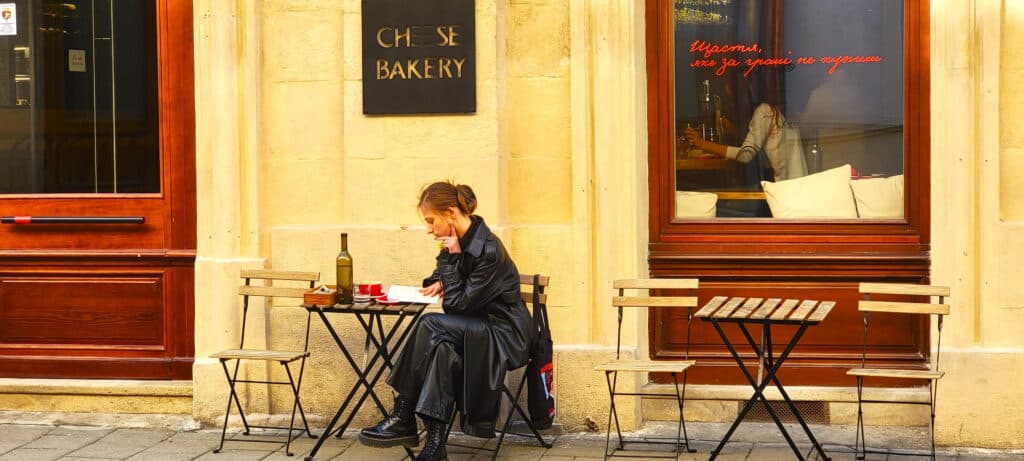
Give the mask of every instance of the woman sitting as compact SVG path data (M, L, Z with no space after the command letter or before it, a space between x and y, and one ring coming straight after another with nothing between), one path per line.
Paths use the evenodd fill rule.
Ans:
M422 419L427 430L425 445L416 461L447 459L444 443L444 426L457 402L461 411L461 427L465 434L486 438L493 437L505 372L526 365L533 336L532 319L521 298L518 270L499 238L495 236L480 217L472 214L477 206L475 194L469 186L444 181L431 184L422 191L418 206L428 233L441 243L441 250L436 259L436 269L423 283L422 293L429 296L441 295L444 313L428 313L422 317L398 358L387 381L396 391L394 409L379 424L362 430L358 439L364 444L376 447L417 446L419 442L415 414Z

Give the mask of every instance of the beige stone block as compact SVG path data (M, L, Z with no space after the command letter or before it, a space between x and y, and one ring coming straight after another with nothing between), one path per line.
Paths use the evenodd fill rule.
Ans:
M1007 149L1019 149L1024 148L1024 129L1022 125L1024 121L1024 110L1020 109L1024 101L1024 87L1013 76L1020 72L1015 69L1005 69L1001 72L1002 76L1000 90L1000 143L1002 150L999 156L1002 163L1002 157L1007 154Z
M465 167L464 163L489 158L496 159L498 155L498 128L493 103L489 106L483 104L489 92L493 98L493 86L489 90L483 82L478 87L478 113L471 115L396 116L369 117L362 114L362 82L346 81L345 86L345 117L344 132L353 134L345 137L344 150L346 158L379 159L396 159L402 163L389 166L388 170L375 170L375 172L387 171L387 177L395 179L418 178L417 185L425 175L406 162L412 159L432 160L416 166L428 166L430 171L449 171L439 177L450 177L464 171L467 178L480 177L479 171ZM492 167L483 172L495 171Z
M345 231L348 235L349 249L354 261L353 273L356 280L371 279L380 280L386 285L393 283L405 285L418 285L434 268L437 249L436 242L423 234L421 229L402 226L344 226L335 224L318 226L282 226L272 228L270 232L271 246L271 263L274 268L296 270L316 270L321 272L321 282L335 284L335 259L340 247L339 234Z
M564 0L529 3L513 3L508 6L506 12L507 38L505 51L508 58L508 72L512 77L524 76L567 77L569 72L569 15L568 2Z
M1019 348L1006 351L987 351L983 349L968 349L961 351L943 351L941 358L946 375L940 382L936 414L936 442L942 445L1024 449L1024 440L1019 435L1024 432L1024 387L1017 384L1024 382L1024 355Z
M1004 2L1003 7L1005 9L1002 17L1003 23L1001 26L1002 38L1001 54L1000 61L1004 69L1014 69L1019 70L1024 68L1024 5L1020 2Z
M192 404L192 417L205 424L221 424L230 390L221 365L218 360L205 357L196 356L193 366L193 380L194 386ZM251 400L248 385L243 384L235 388L241 401L247 408ZM264 407L256 407L257 411L262 409L266 412ZM243 370L241 376L249 376ZM237 409L232 409L237 415Z
M287 159L272 155L280 159L265 161L262 168L264 180L262 189L264 209L262 215L263 224L326 223L337 222L343 214L343 203L342 199L343 181L338 180L342 175L340 162L334 159L322 160Z
M266 158L277 160L329 160L336 165L340 165L344 140L344 105L343 86L340 81L308 81L304 82L272 82L265 85L265 102L260 137L266 147Z
M874 426L927 426L929 422L929 407L924 405L888 404L876 404L863 404L864 420L867 425ZM858 411L856 402L830 402L829 407L830 424L856 425Z
M346 209L345 221L372 224L391 224L398 223L407 225L425 240L432 242L432 237L425 235L425 225L416 208L422 188L433 182L450 179L457 183L466 184L473 188L478 200L478 207L475 213L485 218L492 230L501 223L499 209L503 205L499 182L494 179L499 167L498 159L494 157L451 159L405 158L394 153L384 160L354 160L346 162L346 178L343 195Z
M589 341L589 330L584 319L589 318L588 306L573 306L573 290L579 285L573 278L573 269L571 253L572 230L570 226L509 226L506 231L507 236L503 241L514 259L521 274L539 273L551 277L550 284L545 291L548 296L548 311L555 344L582 344Z
M347 12L344 16L343 58L344 62L344 79L347 81L362 81L362 15L358 12Z
M329 10L290 11L264 16L263 51L263 78L269 82L288 81L336 81L342 79L343 63L343 15L340 9Z
M686 421L713 422L731 422L735 420L738 406L736 401L708 400L696 400L686 399L684 405L684 417ZM642 399L644 421L675 421L678 417L678 405L673 399Z
M338 0L267 0L263 2L264 12L273 17L273 13L282 12L312 12L324 10L339 10L339 4ZM356 0L356 5L360 0Z
M571 160L567 158L556 158L528 157L527 158L509 159L508 164L508 175L510 183L515 184L515 189L509 191L508 204L509 220L519 223L552 223L567 224L572 222L572 169Z
M558 157L567 158L571 157L571 127L569 82L568 78L510 78L508 84L508 96L504 110L507 114L507 150L511 158L535 156L549 158Z
M609 399L607 383L603 372L594 370L594 366L614 359L615 353L614 348L594 347L561 347L555 346L556 423L561 423L565 432L585 431L602 432L607 426L609 406ZM623 396L616 399L616 407L622 429L626 431L634 430L638 425L637 417L639 401L636 397ZM630 373L620 374L617 385L620 391L630 391L637 388L636 376ZM633 358L632 352L624 351L622 358Z
M9 412L27 412L94 413L190 415L192 411L192 383L188 381L93 380L71 379L25 379L8 378L0 380L0 407ZM70 420L75 420L74 415L59 415ZM7 416L17 418L17 414L12 413Z

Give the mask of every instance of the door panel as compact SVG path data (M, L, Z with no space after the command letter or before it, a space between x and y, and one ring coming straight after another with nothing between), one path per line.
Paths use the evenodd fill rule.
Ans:
M188 0L97 0L86 2L47 0L13 0L17 9L17 34L0 36L0 152L0 216L143 217L142 224L0 224L0 377L190 379L194 347L193 330L195 235L195 140L192 1Z
M164 198L157 196L142 196L110 195L104 196L76 195L71 197L61 195L44 198L0 198L0 212L4 216L133 216L143 217L145 222L141 224L8 224L0 225L0 234L4 239L0 245L4 250L40 250L45 248L73 250L161 249L166 247Z
M114 273L102 275L89 270L79 275L54 273L23 276L0 276L0 345L46 346L54 344L149 345L163 345L163 323L162 312L163 286L161 273L144 274ZM110 303L116 298L118 303Z

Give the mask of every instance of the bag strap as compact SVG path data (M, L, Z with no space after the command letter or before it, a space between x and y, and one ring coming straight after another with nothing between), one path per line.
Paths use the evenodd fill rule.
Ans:
M540 274L533 274L533 317L539 331L550 331L547 314L546 305L540 301L540 296L543 292L543 287L539 284Z

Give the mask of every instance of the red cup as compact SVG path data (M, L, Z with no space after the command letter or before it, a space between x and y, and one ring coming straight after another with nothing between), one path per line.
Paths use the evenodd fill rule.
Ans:
M378 281L364 281L357 284L359 294L371 296L375 297L383 295L382 287L382 283Z

